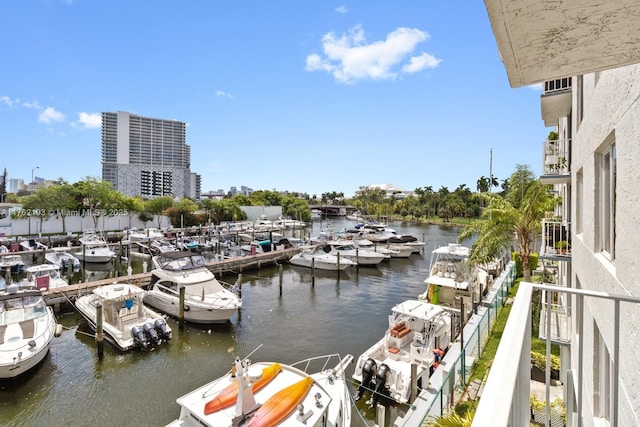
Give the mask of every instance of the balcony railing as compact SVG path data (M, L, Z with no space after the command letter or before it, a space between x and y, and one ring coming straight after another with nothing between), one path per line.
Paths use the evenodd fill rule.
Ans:
M568 296L565 292L547 291L542 291L542 306L540 316L539 339L546 340L547 336L553 344L566 345L571 343L571 308L568 303Z
M540 252L540 256L543 258L550 258L560 260L569 260L571 256L571 242L570 223L562 220L563 219L546 219L542 221L542 246Z
M544 82L544 94L548 94L561 91L571 90L572 86L572 77L567 77L565 78L557 79Z
M548 140L543 142L543 157L544 175L570 175L570 164L569 157L571 141L570 139L565 139L561 140Z
M531 322L532 294L535 289L576 296L576 319L584 319L584 309L588 298L607 299L613 303L612 317L613 331L611 352L609 399L609 426L615 427L619 426L618 399L620 372L620 325L621 303L640 304L640 298L624 295L618 295L595 291L521 282L511 310L509 318L503 332L503 337L510 337L500 341L484 390L473 419L472 427L497 426L528 426L530 421L531 363L530 359L531 343ZM579 339L573 352L577 353L578 366L566 372L567 378L565 385L568 394L567 405L567 425L579 427L583 425L583 399L591 399L590 390L584 383L581 373L590 371L584 364L584 345L583 341L585 325L580 320L575 326L575 334ZM550 412L550 366L547 362L545 373L546 379L546 419L549 426ZM546 324L547 336L551 336L551 321ZM550 340L547 340L547 361L550 360ZM546 299L547 309L550 310L551 299Z

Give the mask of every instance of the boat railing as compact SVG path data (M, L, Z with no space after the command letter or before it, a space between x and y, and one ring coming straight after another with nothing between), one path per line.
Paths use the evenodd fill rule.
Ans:
M334 353L308 358L291 364L291 366L295 367L301 370L306 373L309 373L310 368L322 363L322 368L317 371L319 372L325 371L335 359L336 366L336 370L344 370L351 360L353 356L347 355L343 358L338 353ZM301 368L302 365L305 368Z

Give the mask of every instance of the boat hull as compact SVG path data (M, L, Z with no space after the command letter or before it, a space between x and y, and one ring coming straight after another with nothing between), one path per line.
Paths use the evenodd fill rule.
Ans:
M199 303L191 301L185 301L184 320L188 322L202 324L214 324L227 322L237 311L237 307L223 308L216 308L209 305ZM144 302L148 305L159 311L175 318L179 318L179 299L168 296L155 294L150 292L145 295Z

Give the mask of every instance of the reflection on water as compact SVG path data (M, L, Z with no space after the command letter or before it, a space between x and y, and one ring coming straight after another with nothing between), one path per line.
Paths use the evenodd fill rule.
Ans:
M172 341L149 352L121 353L106 345L104 360L97 359L93 337L79 315L70 312L57 318L66 327L61 337L53 339L50 353L39 367L16 381L0 382L0 425L43 425L52 423L74 425L165 425L178 416L177 397L227 372L233 360L227 350L232 346L236 355L245 356L260 347L251 359L292 363L308 357L329 353L352 354L356 357L384 335L392 305L423 293L430 254L436 243L442 245L456 240L457 229L393 224L397 232L411 234L427 242L424 254L405 259L395 258L374 267L352 269L345 274L318 270L312 281L310 270L284 264L281 283L279 267L244 272L242 278L243 308L228 324L203 326L187 324L181 332L176 321L169 319L168 323L174 332ZM359 413L372 425L375 414L358 401L358 410L353 412L353 426L363 426ZM137 272L142 270L142 258L131 257L132 267ZM221 279L233 283L236 277L226 276Z

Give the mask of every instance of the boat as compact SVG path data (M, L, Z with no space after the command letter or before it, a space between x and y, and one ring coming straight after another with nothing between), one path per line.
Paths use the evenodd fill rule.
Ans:
M20 246L21 250L26 251L31 251L46 250L48 247L42 243L39 242L34 239L28 239L20 242Z
M381 244L377 244L367 239L361 238L352 238L352 243L359 248L371 251L378 252L385 255L389 255L389 257L397 257L400 255L400 251L388 248L388 245Z
M0 256L0 269L4 271L9 270L13 273L19 273L24 270L25 264L20 254L13 254L11 255L4 255Z
M323 212L319 209L311 209L310 214L311 212L311 219L314 220L320 220L322 217Z
M276 362L259 362L253 363L248 359L235 358L231 370L227 374L180 397L176 401L180 407L180 416L167 426L198 427L205 426L220 427L243 426L247 427L296 426L322 427L326 426L347 427L351 426L351 400L344 371L354 358L350 354L341 359L337 353L304 360L290 365Z
M355 262L347 258L340 257L336 255L328 253L324 246L311 246L305 248L300 252L292 256L289 261L293 265L318 269L336 271L342 271L357 264ZM332 249L328 248L328 252Z
M432 252L428 277L423 281L427 287L426 291L418 296L418 298L432 303L458 308L462 303L466 319L473 310L473 306L480 301L481 283L486 283L488 272L468 263L469 248L456 243L450 244L436 248Z
M142 230L134 227L126 231L126 239L132 242L141 241L148 241L158 239L162 239L166 236L164 234L160 229L154 228L146 228Z
M74 256L67 252L67 248L63 247L55 247L49 252L45 253L45 260L46 262L55 266L59 269L63 271L69 270L70 265L74 272L80 270L80 261Z
M305 227L306 223L303 221L295 220L289 216L285 216L281 215L277 220L273 221L273 226L278 229L300 229Z
M111 261L115 256L115 252L109 247L107 242L103 235L101 230L91 229L87 229L83 231L83 236L79 240L82 247L82 251L73 254L77 259L90 263L106 263Z
M152 254L156 255L161 253L179 251L176 246L170 242L164 239L157 239L150 242L149 248Z
M360 248L350 240L343 239L341 240L330 240L325 244L331 249L330 254L340 254L341 258L347 258L357 263L357 265L377 265L386 260L390 259L391 255Z
M346 215L346 219L354 221L362 222L363 220L363 218L362 213L358 210L357 210L352 213L348 215Z
M184 287L184 321L202 324L222 323L227 321L235 314L242 304L235 287L230 290L224 287L207 267L203 255L188 251L165 252L151 258L153 266L150 287L144 298L145 303L154 308L173 317L178 317L179 311L180 289Z
M40 290L32 287L25 287L18 284L11 284L0 291L0 378L5 379L17 377L38 365L48 353L52 337L61 335L61 327L57 325L56 319L52 309L46 305Z
M433 366L448 348L451 341L451 318L449 313L441 306L418 300L407 300L392 307L392 313L389 317L389 325L382 339L369 348L358 358L352 378L361 384L354 395L355 400L360 400L367 391L371 391L370 407L375 407L381 397L384 396L398 403L408 403L417 397L410 392L414 386L411 375L412 365L416 367L415 385L419 388L427 385Z
M95 288L92 293L78 298L75 302L76 308L87 321L92 329L96 331L98 310L101 310L102 328L105 340L121 351L151 349L171 339L172 331L163 317L143 304L145 291L137 286L125 283L115 283Z
M34 287L40 290L47 290L55 288L64 287L69 284L66 280L61 277L59 268L52 264L40 264L38 265L31 265L26 268L26 276L23 280L24 284L30 286Z

